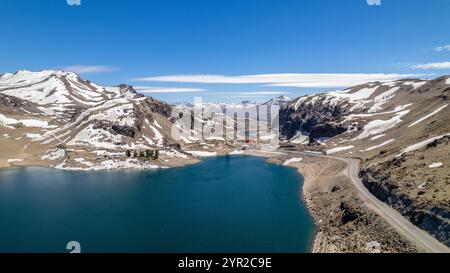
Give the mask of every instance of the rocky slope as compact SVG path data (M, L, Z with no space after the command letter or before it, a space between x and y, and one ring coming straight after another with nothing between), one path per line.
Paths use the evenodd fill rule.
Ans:
M450 77L446 76L431 80L409 79L383 83L377 82L349 88L343 91L334 91L297 98L281 109L280 118L282 136L289 142L304 149L320 151L324 153L357 158L361 160L362 166L361 175L365 184L373 194L396 209L418 226L427 231L442 242L450 246L450 156L450 147L448 141L450 134L450 109L449 105Z
M369 165L360 172L365 186L381 200L387 203L398 210L405 216L409 218L411 222L433 235L448 246L450 246L450 172L447 166L450 164L450 135L445 137L435 140L415 152L396 157L378 164Z
M421 251L415 244L406 240L380 216L373 212L359 197L358 192L342 171L345 167L345 163L340 161L305 155L300 159L292 160L293 156L298 156L298 154L290 154L270 160L276 163L290 166L298 169L304 178L302 195L309 212L315 220L316 232L312 252L325 253L407 253Z
M169 120L172 107L167 104L136 93L131 86L102 87L82 79L75 74L61 71L44 71L38 72L20 71L14 74L3 74L0 78L0 141L4 150L1 157L2 165L19 164L51 165L59 168L84 169L127 168L151 168L165 165L166 160L176 161L188 159L188 156L175 149L178 145L171 137L172 122ZM134 157L135 152L140 153L149 150L159 150L161 159L157 162L142 160L141 156ZM131 153L127 157L127 150Z
M272 99L271 99L263 104L264 105L279 105L279 106L283 105L287 105L292 99L286 96L282 96L284 95L276 97Z

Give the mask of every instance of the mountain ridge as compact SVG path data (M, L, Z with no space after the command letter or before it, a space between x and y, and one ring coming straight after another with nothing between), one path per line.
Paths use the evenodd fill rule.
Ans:
M300 97L290 102L280 113L281 132L285 139L284 144L294 145L297 150L311 150L329 154L358 159L361 163L360 175L364 184L376 197L397 210L413 223L431 234L446 245L450 247L450 227L449 223L450 207L450 179L448 170L450 165L450 109L449 105L450 76L443 76L432 80L408 79L385 83L377 82L348 88L343 91L336 91Z
M25 149L32 149L33 161L46 165L45 161L50 161L54 167L81 168L102 168L91 161L83 160L74 161L73 157L82 159L87 154L100 150L105 154L113 155L117 152L124 153L128 150L146 150L167 148L169 152L176 154L171 148L175 143L170 136L171 123L169 120L171 112L171 105L139 94L130 85L119 85L115 87L103 87L82 79L74 73L59 71L46 70L38 72L20 71L13 74L8 72L0 77L0 95L2 122L8 131L3 132L3 136L19 141L23 140ZM122 164L119 159L114 162L123 167L140 167L139 164ZM74 155L70 159L68 153L69 148L73 152L86 150L78 157ZM151 168L157 166L143 162L143 166ZM64 152L59 151L57 147L64 145ZM55 153L61 156L48 156ZM31 121L24 124L22 120ZM24 131L24 125L29 129ZM127 159L128 163L133 159Z

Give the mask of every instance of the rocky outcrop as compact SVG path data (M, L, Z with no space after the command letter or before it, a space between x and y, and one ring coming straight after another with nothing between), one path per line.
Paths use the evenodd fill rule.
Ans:
M410 219L411 222L432 235L437 239L450 247L450 226L449 222L450 216L450 210L441 207L431 206L417 201L402 192L401 188L387 176L371 168L367 168L360 172L361 177L364 184L369 190L373 194L379 199L388 204L400 212L401 214ZM400 167L402 159L396 158L387 163L393 166ZM419 191L419 195L424 193Z
M138 94L135 89L131 86L126 84L121 84L117 86L115 86L119 88L121 94L126 94L130 93L134 94ZM145 95L139 94L139 97L143 97Z
M147 97L145 101L145 104L146 106L151 112L158 113L167 118L171 118L172 106L167 103L157 100L152 97Z
M361 213L355 209L350 206L349 205L347 202L341 202L340 206L339 207L342 214L341 219L341 224L344 225L350 222L352 222L356 220L360 217Z
M0 93L0 106L7 108L25 108L25 109L33 107L35 105L32 103L13 96L10 96L3 94Z
M287 103L293 99L290 98L282 95L274 98L264 103L263 105L270 105L268 106L275 105L282 106L287 104Z
M311 142L321 138L329 138L345 132L347 128L338 124L342 119L344 115L343 109L338 105L330 105L321 103L321 100L314 103L305 103L296 106L294 101L286 106L280 108L280 130L281 136L287 139L290 139L295 136L299 132L309 136Z
M139 130L137 128L126 125L121 125L115 124L111 122L99 120L95 120L94 123L93 128L96 129L102 129L106 131L108 131L113 134L117 134L125 136L131 138L135 138L135 136Z
M311 141L313 141L317 139L326 138L330 138L340 134L344 133L347 129L341 126L339 126L333 123L326 123L324 124L318 124L311 129L309 136Z
M112 125L111 127L114 132L118 134L130 137L130 138L134 138L136 133L136 129L132 127L128 126Z

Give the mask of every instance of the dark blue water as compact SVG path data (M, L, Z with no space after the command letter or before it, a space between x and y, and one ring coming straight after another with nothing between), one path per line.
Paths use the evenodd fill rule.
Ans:
M0 170L0 252L67 252L66 245L68 241L79 241L83 252L307 252L313 232L313 223L302 203L301 188L302 179L294 169L266 163L264 159L244 156L228 156L206 159L198 164L186 167L154 171L111 171L85 172L65 171L35 167Z

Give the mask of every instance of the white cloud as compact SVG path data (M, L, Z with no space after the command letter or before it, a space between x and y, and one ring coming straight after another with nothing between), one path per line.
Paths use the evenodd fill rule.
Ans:
M206 89L194 88L174 87L157 87L141 86L138 86L134 87L138 92L143 93L188 93L203 92L207 91Z
M271 91L259 91L257 92L247 92L241 93L239 94L250 95L278 95L285 94L288 92Z
M435 48L435 51L441 52L442 51L450 51L450 45L446 45L442 46L439 46Z
M246 92L240 92L236 91L238 92L223 92L215 93L213 94L224 95L230 95L234 94L234 95L238 94L243 95L254 95L258 96L273 95L277 95L288 94L288 92L274 91L264 91Z
M241 99L252 98L260 98L264 96L260 95L229 95L225 97L228 98L237 98Z
M77 6L80 6L81 4L81 0L66 0L67 4L70 6L75 6L73 5Z
M346 87L376 81L391 81L403 78L416 77L424 76L425 75L407 74L311 74L289 73L282 73L278 74L268 74L246 75L236 76L214 75L173 75L139 78L135 80L139 81L160 82L195 83L220 84L264 84L270 86L303 87L315 87L319 88L342 87Z
M413 65L412 68L417 69L422 69L426 70L431 69L450 69L450 62L432 62L434 63L429 63Z
M101 73L114 71L119 69L114 67L97 65L72 65L74 66L70 66L63 68L64 71L73 72L79 74L84 74Z

